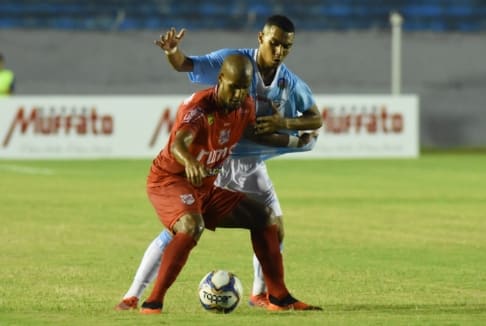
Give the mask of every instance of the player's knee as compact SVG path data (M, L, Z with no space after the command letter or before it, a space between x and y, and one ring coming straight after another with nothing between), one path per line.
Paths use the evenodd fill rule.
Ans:
M261 212L261 216L256 219L256 226L260 228L261 227L265 227L271 225L275 225L279 226L278 217L276 216L271 208L267 206L264 206Z
M180 232L185 233L193 237L197 242L204 231L204 221L201 215L197 214L185 214L174 224L173 228L174 232L178 233Z

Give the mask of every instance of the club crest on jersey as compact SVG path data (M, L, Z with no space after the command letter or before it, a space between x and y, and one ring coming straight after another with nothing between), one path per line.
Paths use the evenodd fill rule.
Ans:
M283 89L287 86L287 82L285 78L280 78L279 80L278 78L277 85L280 89Z
M180 196L181 200L184 204L188 205L192 205L195 201L195 200L192 194L183 194L181 195Z
M230 137L230 129L223 129L225 130L221 130L219 137L219 144L222 145L228 142Z

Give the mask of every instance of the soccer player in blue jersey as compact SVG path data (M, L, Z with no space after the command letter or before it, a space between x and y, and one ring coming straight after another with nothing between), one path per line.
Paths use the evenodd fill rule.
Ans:
M225 163L216 181L217 186L240 191L272 208L279 221L279 236L281 243L284 236L282 212L274 187L266 169L265 160L281 154L312 150L316 140L316 134L304 131L315 131L321 127L322 119L308 85L286 67L282 62L289 53L293 44L295 33L294 25L286 16L275 15L268 18L262 30L258 34L259 47L255 49L223 49L201 56L187 56L180 50L179 43L184 36L185 30L178 32L173 28L163 35L155 42L165 53L174 70L187 73L191 82L213 85L217 84L218 73L226 56L233 54L243 54L252 60L254 71L250 93L255 100L257 117L256 134L283 133L290 135L287 147L273 147L257 144L249 140L242 139L233 150L231 156ZM170 231L164 230L148 247L131 286L121 302L115 308L119 310L135 309L142 292L156 275L163 251L172 238ZM254 282L249 302L251 306L267 307L269 302L260 264L254 255Z

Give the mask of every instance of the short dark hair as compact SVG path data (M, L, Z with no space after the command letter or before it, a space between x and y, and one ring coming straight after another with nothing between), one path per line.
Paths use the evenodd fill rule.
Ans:
M295 32L295 28L293 22L287 17L283 15L271 15L266 21L265 26L275 26L279 28L288 33L293 33Z

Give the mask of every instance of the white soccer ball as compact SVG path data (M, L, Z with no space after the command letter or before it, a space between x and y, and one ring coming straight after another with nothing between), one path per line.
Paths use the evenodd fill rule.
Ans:
M237 307L241 300L243 293L243 289L241 281L232 273L222 270L215 270L217 271L212 271L206 274L201 281L198 289L200 302L205 310L218 313L230 313Z

